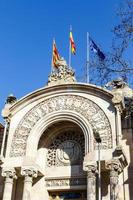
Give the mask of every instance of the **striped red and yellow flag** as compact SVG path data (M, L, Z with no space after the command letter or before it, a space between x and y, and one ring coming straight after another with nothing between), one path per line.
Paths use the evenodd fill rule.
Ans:
M57 49L56 44L54 39L53 41L53 47L52 60L52 66L56 68L58 68L59 64L58 66L58 61L60 61L60 56Z
M76 53L76 49L73 37L72 32L71 30L70 32L70 41L71 49L71 53L75 55Z

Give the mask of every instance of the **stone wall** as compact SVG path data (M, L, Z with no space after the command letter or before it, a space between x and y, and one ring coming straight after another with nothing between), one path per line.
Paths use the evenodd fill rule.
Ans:
M0 200L2 199L3 187L4 183L3 185L4 181L4 180L2 176L1 175L1 166L0 169ZM0 126L0 149L1 151L2 142L4 130L4 127L1 123Z

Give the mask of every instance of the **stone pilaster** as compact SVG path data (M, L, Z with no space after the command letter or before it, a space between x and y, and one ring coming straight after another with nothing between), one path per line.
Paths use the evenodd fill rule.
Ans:
M90 164L86 165L84 168L84 171L88 172L87 173L87 200L96 200L96 176L97 168L95 164L93 165L88 165Z
M116 139L117 145L120 145L121 144L122 132L121 120L121 116L123 112L125 107L124 102L124 100L122 94L120 93L115 92L112 101L113 102L116 109Z
M110 161L106 163L106 167L110 170L110 200L115 200L119 199L118 196L119 195L118 192L119 192L118 189L119 177L119 173L120 173L122 169L121 168L120 162L117 160L114 160Z
M32 198L30 197L31 195L31 190L32 186L33 178L37 177L37 171L33 169L22 169L21 173L25 178L24 179L24 183L23 196L22 200L28 200Z
M122 109L121 108L119 105L115 105L116 111L116 122L117 136L117 145L120 145L121 144L122 132L121 118Z
M13 180L17 178L16 173L14 169L10 169L8 170L3 170L2 172L2 176L5 177L5 183L3 196L3 200L11 200L12 196L13 184Z

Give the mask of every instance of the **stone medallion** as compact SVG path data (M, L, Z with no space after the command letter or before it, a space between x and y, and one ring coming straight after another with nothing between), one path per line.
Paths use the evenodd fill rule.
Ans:
M60 145L59 146L56 153L57 153L57 159L65 165L73 164L77 162L80 156L81 152L81 148L79 144L75 141L73 141L69 140L64 142Z

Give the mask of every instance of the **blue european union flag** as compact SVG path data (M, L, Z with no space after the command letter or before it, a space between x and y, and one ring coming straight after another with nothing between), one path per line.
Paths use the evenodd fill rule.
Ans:
M103 61L105 59L105 55L104 54L95 43L90 37L90 48L93 52L97 54L99 58Z

